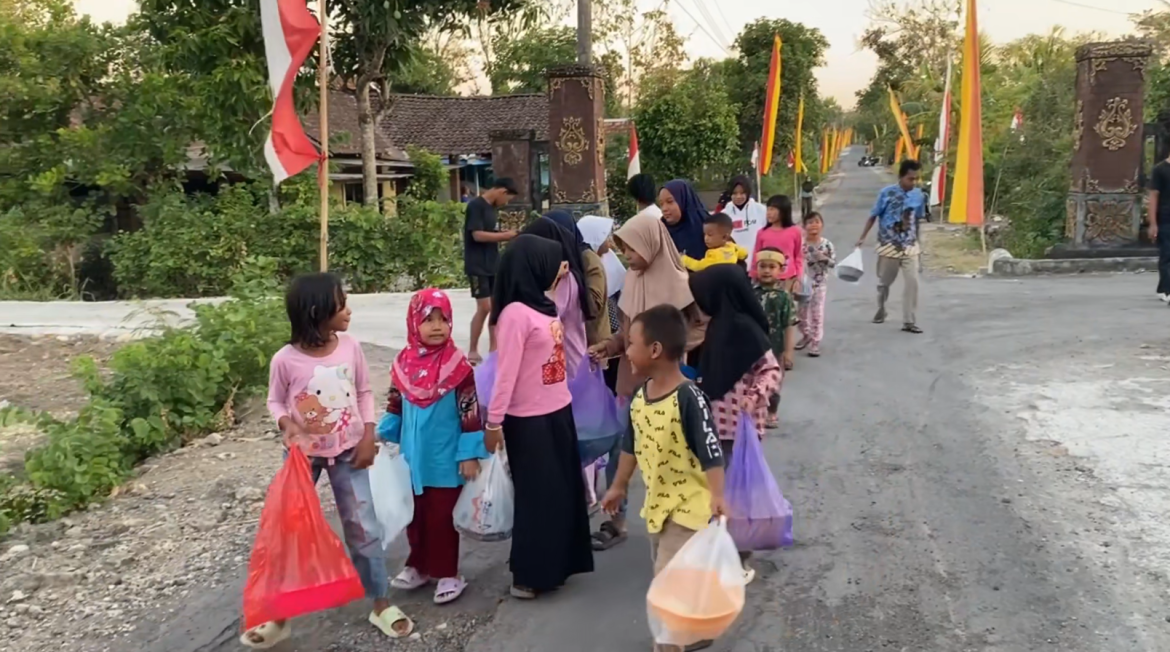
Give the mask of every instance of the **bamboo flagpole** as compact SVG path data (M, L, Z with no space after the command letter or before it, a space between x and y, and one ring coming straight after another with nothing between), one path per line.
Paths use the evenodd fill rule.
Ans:
M318 174L320 201L319 267L322 272L328 271L329 209L329 164L328 81L328 23L327 0L319 0L319 20L320 24L318 77L319 89L320 142L321 152Z

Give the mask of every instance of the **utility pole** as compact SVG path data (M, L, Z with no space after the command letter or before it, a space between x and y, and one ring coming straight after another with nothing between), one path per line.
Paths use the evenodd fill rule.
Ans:
M592 21L591 0L577 0L577 63L584 65L591 65L592 35Z

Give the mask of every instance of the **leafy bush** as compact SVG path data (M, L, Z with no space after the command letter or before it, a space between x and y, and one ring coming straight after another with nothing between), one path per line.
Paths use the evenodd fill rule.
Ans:
M234 280L234 298L212 305L194 305L195 323L184 328L172 328L119 349L111 358L108 372L103 374L92 357L79 358L75 368L91 397L75 419L63 420L11 410L0 412L0 425L15 418L35 422L46 437L44 444L26 453L24 479L0 479L0 532L15 522L49 520L104 498L146 457L174 448L189 438L229 425L233 400L266 387L270 357L287 341L288 325L273 281L274 260L253 259Z
M142 207L143 229L115 236L108 251L121 296L133 297L170 296L193 297L226 295L230 290L230 279L255 258L269 259L272 277L279 281L317 268L319 221L316 195L294 186L281 211L269 211L266 193L254 186L238 185L223 189L217 196L186 196L176 193L157 194ZM330 207L330 269L344 277L354 293L416 289L431 285L449 285L461 279L461 231L463 204L416 198L437 193L434 174L423 174L399 200L397 215L388 217L371 208L355 205ZM416 153L424 169L426 156Z

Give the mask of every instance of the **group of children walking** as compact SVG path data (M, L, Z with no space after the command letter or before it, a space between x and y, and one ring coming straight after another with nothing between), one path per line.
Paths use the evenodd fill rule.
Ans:
M272 360L268 403L289 447L298 445L310 458L314 475L329 473L347 547L373 607L368 620L392 639L411 635L414 623L389 601L389 587L413 591L435 583L433 600L440 605L458 599L468 586L459 572L459 537L452 518L462 485L479 474L480 462L496 452L505 453L516 496L510 560L513 597L531 600L561 587L570 576L594 570L593 554L626 540L625 497L635 469L642 468L647 497L640 513L646 522L655 574L662 570L694 533L725 512L722 483L742 414L770 427L778 425L779 389L794 350L807 347L811 355L820 355L827 274L836 261L818 214L806 215L803 229L793 223L791 200L778 195L767 202L767 226L760 231L750 261L730 239L726 215L711 216L703 226L706 249L697 259L680 253L670 216L691 210L642 211L611 234L591 225L588 242L568 214L547 214L514 237L500 257L489 284L497 370L487 406L479 403L471 359L452 341L452 305L445 291L432 288L415 293L406 314L407 344L388 371L392 383L383 415L375 414L368 366L358 342L346 334L351 315L340 280L326 273L295 278L286 299L293 337ZM406 532L411 556L390 582L367 474L379 441L399 445L410 469L415 515ZM626 417L623 430L601 444L578 442L569 381L598 367L617 366L610 387ZM592 535L582 467L609 453L608 490L600 504L611 517ZM268 623L244 633L240 641L253 648L268 648L291 635L288 622ZM602 261L611 246L620 251L628 270L614 293L613 261ZM682 196L679 183L661 189ZM635 178L630 189L654 185ZM745 581L753 576L743 553Z

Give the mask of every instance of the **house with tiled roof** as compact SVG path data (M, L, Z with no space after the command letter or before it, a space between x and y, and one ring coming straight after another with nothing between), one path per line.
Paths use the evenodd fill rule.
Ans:
M548 102L544 94L488 96L436 96L391 94L387 108L381 112L375 135L380 193L383 201L390 200L408 184L412 169L406 150L411 146L422 148L441 157L451 176L449 199L458 200L463 190L473 195L492 180L492 133L503 131L530 131L539 150L547 152ZM351 92L335 89L329 96L330 155L332 163L340 168L332 176L335 192L348 201L362 201L361 147L356 96ZM303 120L307 135L320 143L319 118L315 111Z

